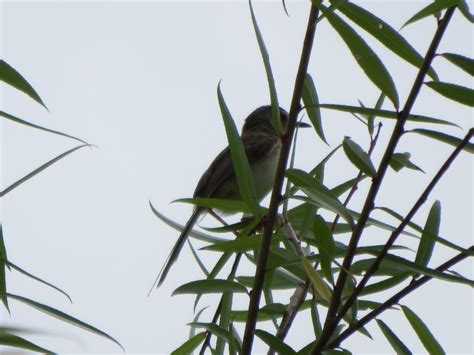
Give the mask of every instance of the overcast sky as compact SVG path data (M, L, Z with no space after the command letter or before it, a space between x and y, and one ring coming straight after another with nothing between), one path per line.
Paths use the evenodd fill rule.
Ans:
M216 96L216 84L222 78L222 91L239 128L252 109L269 102L268 89L246 2L161 2L157 1L137 2L29 2L1 2L1 57L26 77L45 101L50 113L12 88L3 88L2 110L43 126L69 133L100 147L78 151L4 197L1 202L5 239L9 260L66 290L74 298L72 306L62 295L14 272L8 276L8 290L57 308L103 330L119 340L129 352L170 352L186 339L193 316L193 296L169 296L177 286L203 276L186 247L163 287L146 299L147 292L179 234L152 215L147 201L168 216L184 224L191 210L190 206L169 203L175 199L191 196L198 179L214 157L227 144ZM433 281L403 300L425 321L448 353L473 353L473 293L467 286ZM337 35L324 20L318 26L310 68L322 102L356 105L358 99L373 106L380 92L369 82ZM290 17L286 16L279 1L255 3L255 9L271 58L281 105L288 109L309 9L307 2L287 0ZM441 236L466 247L473 245L473 159L463 152L414 220L423 225L432 202L438 199L442 204ZM450 152L451 147L411 134L402 138L398 151L411 151L413 161L426 171L426 175L411 171L389 172L376 202L405 214ZM2 188L7 186L46 161L74 146L76 142L1 120ZM40 345L58 352L119 352L112 343L11 300L12 319L3 311L1 324L29 326L45 333L27 337ZM453 121L464 129L433 127L461 137L473 123L472 111L424 88L412 111ZM335 147L347 134L366 148L367 136L364 127L348 114L323 111L323 122L329 143ZM438 51L473 56L471 25L456 12ZM423 1L370 1L362 4L397 28L427 3ZM368 37L364 36L392 72L402 103L406 98L417 71ZM332 149L321 142L312 129L300 133L296 166L307 170L314 166ZM379 353L392 351L375 324L368 325L375 341L356 335L344 344L357 353ZM420 53L424 54L435 30L435 21L427 18L401 31ZM424 351L401 312L392 311L382 316L413 351ZM326 177L331 187L356 175L356 170L338 153L328 167ZM312 340L309 312L299 315L288 338L296 350ZM472 87L467 75L437 57L434 64L442 80ZM393 125L385 120L380 143L373 157L377 164ZM436 266L454 254L438 245L430 265ZM201 321L210 321L218 298L207 297L200 304L209 306ZM364 243L383 242L388 234L374 229L367 233ZM454 268L468 277L473 278L473 261L466 261ZM354 199L351 208L360 208L367 180ZM210 268L217 257L213 252L201 252ZM266 347L256 340L254 352L266 352ZM239 275L250 275L251 267L244 263ZM276 296L277 301L287 303L289 293ZM245 309L247 300L237 300L235 308ZM396 223L378 212L377 217ZM416 248L417 243L409 240L406 244ZM213 223L205 218L203 226Z

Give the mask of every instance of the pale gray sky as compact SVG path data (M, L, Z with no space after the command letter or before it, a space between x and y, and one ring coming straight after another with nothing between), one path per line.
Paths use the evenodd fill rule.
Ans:
M1 57L21 72L37 90L49 108L49 113L13 88L3 88L2 109L37 124L69 133L101 147L78 151L2 198L2 219L9 258L22 267L66 290L74 299L74 305L50 289L12 272L8 279L9 290L63 310L113 335L131 352L170 352L187 338L194 297L169 295L181 283L203 277L186 247L164 286L146 299L146 294L178 234L153 216L148 206L149 198L159 210L177 221L185 222L192 208L168 202L191 195L202 172L227 143L216 98L216 85L221 78L223 93L238 126L252 109L269 102L268 89L246 2L124 2L31 2L1 2ZM371 106L380 94L364 75L334 31L323 21L318 26L310 70L316 83L321 103L357 104L357 98ZM434 281L403 300L419 314L449 353L472 353L473 299L469 287ZM278 1L255 4L255 9L271 58L281 105L288 109L307 19L308 3L288 0L289 19ZM442 203L441 235L465 247L473 243L473 166L471 157L462 153L414 220L423 225L430 206L438 198ZM413 161L424 168L426 175L410 171L389 172L377 202L404 214L453 148L418 136L404 136L397 151L411 151ZM2 187L7 186L39 165L75 145L73 141L2 121ZM33 335L28 338L58 352L118 352L116 345L11 300L12 318L2 314L2 324L26 325L53 335ZM454 121L465 130L433 126L460 137L473 123L472 109L452 103L424 87L413 111ZM364 128L349 115L324 110L323 122L330 145L337 145L347 134L364 146L367 142ZM456 13L438 50L473 56L472 29L465 19ZM417 1L370 1L362 4L397 28L427 2ZM417 73L415 69L387 51L370 37L365 36L392 72L402 103ZM312 168L329 150L310 129L299 134L297 167ZM392 351L375 324L368 326L376 341L357 335L344 344L357 353L380 353ZM402 33L423 55L435 30L435 20L426 19L404 29ZM380 317L393 327L413 352L425 351L401 313L392 311ZM297 318L288 339L296 350L310 341L313 336L308 311ZM335 185L357 174L339 153L328 167L326 179ZM472 87L472 81L462 72L437 57L434 64L442 80ZM437 265L454 254L442 247L436 247L431 266ZM374 158L377 163L393 124L384 121L383 135ZM203 314L203 322L211 318L218 298L207 297L200 304L212 306ZM466 261L454 269L473 278L473 261ZM385 239L387 234L374 229L367 233L366 243ZM359 207L367 182L360 189L351 207ZM210 267L217 258L212 252L201 252ZM266 347L257 340L254 352L266 352ZM290 294L277 295L276 300L286 303ZM245 298L235 302L239 309L247 307ZM243 265L240 275L250 274L250 265Z

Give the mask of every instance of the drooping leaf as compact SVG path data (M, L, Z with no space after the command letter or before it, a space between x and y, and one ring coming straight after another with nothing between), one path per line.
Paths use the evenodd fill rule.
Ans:
M187 203L208 208L213 209L234 213L238 212L247 213L251 212L247 205L243 201L233 200L228 200L212 198L206 198L196 197L194 198L183 198L172 201L175 202Z
M0 290L2 302L4 305L7 311L10 312L9 308L8 299L5 295L7 292L6 279L6 275L7 263L5 262L7 259L7 255L3 234L3 227L1 223L0 224Z
M10 333L2 331L0 331L0 345L14 347L14 348L23 349L35 352L53 354L53 352L37 345L25 339Z
M320 109L318 105L319 101L315 85L311 75L307 73L305 79L302 94L302 99L305 106L306 111L311 122L321 140L327 144L328 144L323 131L321 113Z
M466 87L454 84L437 81L425 82L426 85L438 93L447 98L468 106L473 107L474 105L474 90Z
M172 295L187 294L195 294L199 293L203 294L214 293L230 292L239 293L247 293L247 290L244 286L237 282L219 279L204 279L190 282L180 286L173 291Z
M216 336L223 339L228 343L233 336L227 329L224 329L218 325L213 323L192 322L187 325L197 328L203 328L209 331Z
M422 266L427 266L430 259L432 255L433 250L436 240L432 237L439 234L439 230L441 218L441 205L440 201L436 201L432 206L428 215L420 241L419 245L415 259L415 263L416 263Z
M81 139L61 132L53 130L37 125L31 123L14 116L3 111L0 111L0 116L5 118L13 122L17 123L40 130L58 135L76 140L84 144L88 144L88 143Z
M259 205L257 201L253 177L244 147L233 119L229 111L222 95L219 82L217 93L218 93L218 99L224 123L233 165L235 172L240 194L247 205L254 214L258 216L259 209Z
M421 19L425 18L429 16L433 16L445 9L457 5L459 2L459 0L443 0L441 1L435 1L431 3L419 11L408 20L402 27L402 28Z
M394 351L398 354L413 354L397 336L382 320L376 319L376 321L382 332L391 345Z
M280 135L282 131L281 121L280 114L278 98L273 75L271 67L269 55L262 35L257 22L253 8L251 0L249 0L249 6L253 25L259 47L267 76L267 80L269 87L271 101L272 119L272 123L276 132Z
M0 80L17 89L21 91L30 97L45 108L48 109L44 103L38 94L23 76L7 63L3 60L0 60Z
M468 2L465 0L461 0L459 3L458 7L463 16L471 23L474 23L474 14L470 12L470 10Z
M369 155L356 143L348 137L344 137L343 146L344 151L351 162L360 170L367 175L373 177L376 175L376 170L373 164L370 159Z
M405 306L401 306L402 310L415 332L427 351L431 354L445 354L445 352L439 343L435 338L426 325L411 309Z
M113 342L119 346L124 352L125 350L121 344L111 336L95 327L92 326L82 321L63 312L51 307L29 299L24 297L8 293L4 294L9 298L20 302L32 307L49 315L53 317L88 331L92 333L103 337Z
M331 297L331 293L328 287L323 280L316 271L311 264L306 258L302 257L301 260L303 264L304 269L316 293L318 293L322 298L328 302L330 302Z
M341 12L352 21L369 33L387 48L404 60L418 68L422 67L423 58L400 33L383 20L372 13L360 7L352 2L347 2L338 9ZM436 74L432 67L428 72L429 76L436 80L438 79Z
M199 256L196 251L189 238L188 237L187 242L191 250L193 256L199 267L206 277L207 275L208 277L209 273L207 269L204 264L199 257Z
M472 76L474 76L474 59L463 56L458 54L450 53L445 53L438 55L446 59L467 73Z
M337 31L349 49L359 65L368 77L392 102L395 108L398 108L399 104L399 100L395 85L389 73L382 62L376 54L358 34L355 30L351 27L336 14L328 12L327 8L318 1L313 1L313 2L327 18L332 27Z
M326 279L332 284L334 284L334 281L331 266L332 261L334 257L335 249L335 245L334 240L332 234L325 221L320 215L316 215L313 219L314 223L314 238L318 248L320 256L321 268Z
M206 332L201 332L189 339L173 351L171 354L174 355L190 354L203 342L206 337Z
M404 273L397 275L375 283L368 285L365 286L360 293L360 296L362 296L376 293L384 291L392 288L393 287L398 285L407 279L410 275L410 273Z
M414 129L407 132L416 133L448 144L452 146L457 147L461 143L462 139L446 134L441 132L425 129ZM474 143L467 143L463 150L464 150L470 153L474 153Z
M410 161L411 154L407 152L403 152L405 153L395 153L393 154L389 163L390 167L397 172L404 168L406 168L419 171L424 172L422 169Z
M0 193L0 197L4 196L20 185L38 174L44 170L58 161L79 149L90 145L85 144L76 147L65 152L47 162L12 184L2 191Z
M342 105L330 104L319 104L321 108L340 111L354 113L358 113L368 115L374 115L382 118L397 119L397 112L379 109L366 108L355 106ZM427 116L410 114L406 119L410 122L418 122L434 124L438 124L449 125L459 127L459 126L451 122L430 117Z
M202 313L209 307L207 306L199 310L195 315L193 319L193 322L198 322ZM197 329L191 327L189 334L188 340L189 339L190 339L196 335L196 334L195 330Z
M282 340L267 332L259 329L255 329L254 334L257 336L265 343L274 351L280 354L296 355L296 351L294 350Z

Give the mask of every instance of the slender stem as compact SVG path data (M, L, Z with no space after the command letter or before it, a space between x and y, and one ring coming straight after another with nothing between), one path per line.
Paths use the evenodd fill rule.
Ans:
M374 207L375 200L395 149L404 131L404 126L407 120L409 114L422 87L424 79L430 67L438 46L456 7L454 6L447 10L442 20L439 22L437 30L426 54L422 65L418 73L403 109L398 115L398 118L391 137L372 183L358 221L353 231L343 263L343 267L340 272L333 293L322 333L316 344L312 352L314 354L320 354L325 347L329 339L336 328L338 323L334 322L341 300L342 294L348 274L345 271L350 269L358 244L369 216Z
M384 246L364 276L345 303L335 319L335 322L340 321L345 314L356 300L358 296L370 279L378 269L383 259L398 237L404 229L410 222L413 217L419 209L426 201L429 195L444 174L449 168L452 163L474 135L474 128L471 128L465 137L441 167L420 196L412 208L396 229L392 233Z
M311 53L316 26L316 21L319 10L312 4L307 27L300 61L298 71L296 78L287 126L283 137L283 141L269 208L268 217L265 226L257 264L253 289L250 296L249 306L242 347L242 354L251 354L260 301L265 275L266 266L276 217L281 199L281 194L285 172L295 129L299 110L302 91Z
M342 341L343 341L356 331L378 316L380 314L394 305L399 303L401 299L433 278L430 276L425 276L411 283L375 309L359 320L348 328L329 344L328 348L334 348L339 346ZM474 251L474 246L473 246L457 255L435 269L442 272L443 271L465 259Z

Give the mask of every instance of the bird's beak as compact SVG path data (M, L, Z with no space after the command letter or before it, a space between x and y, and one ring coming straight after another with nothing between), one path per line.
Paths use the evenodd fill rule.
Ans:
M306 128L311 127L311 125L303 122L297 122L296 125L296 127L301 128Z

